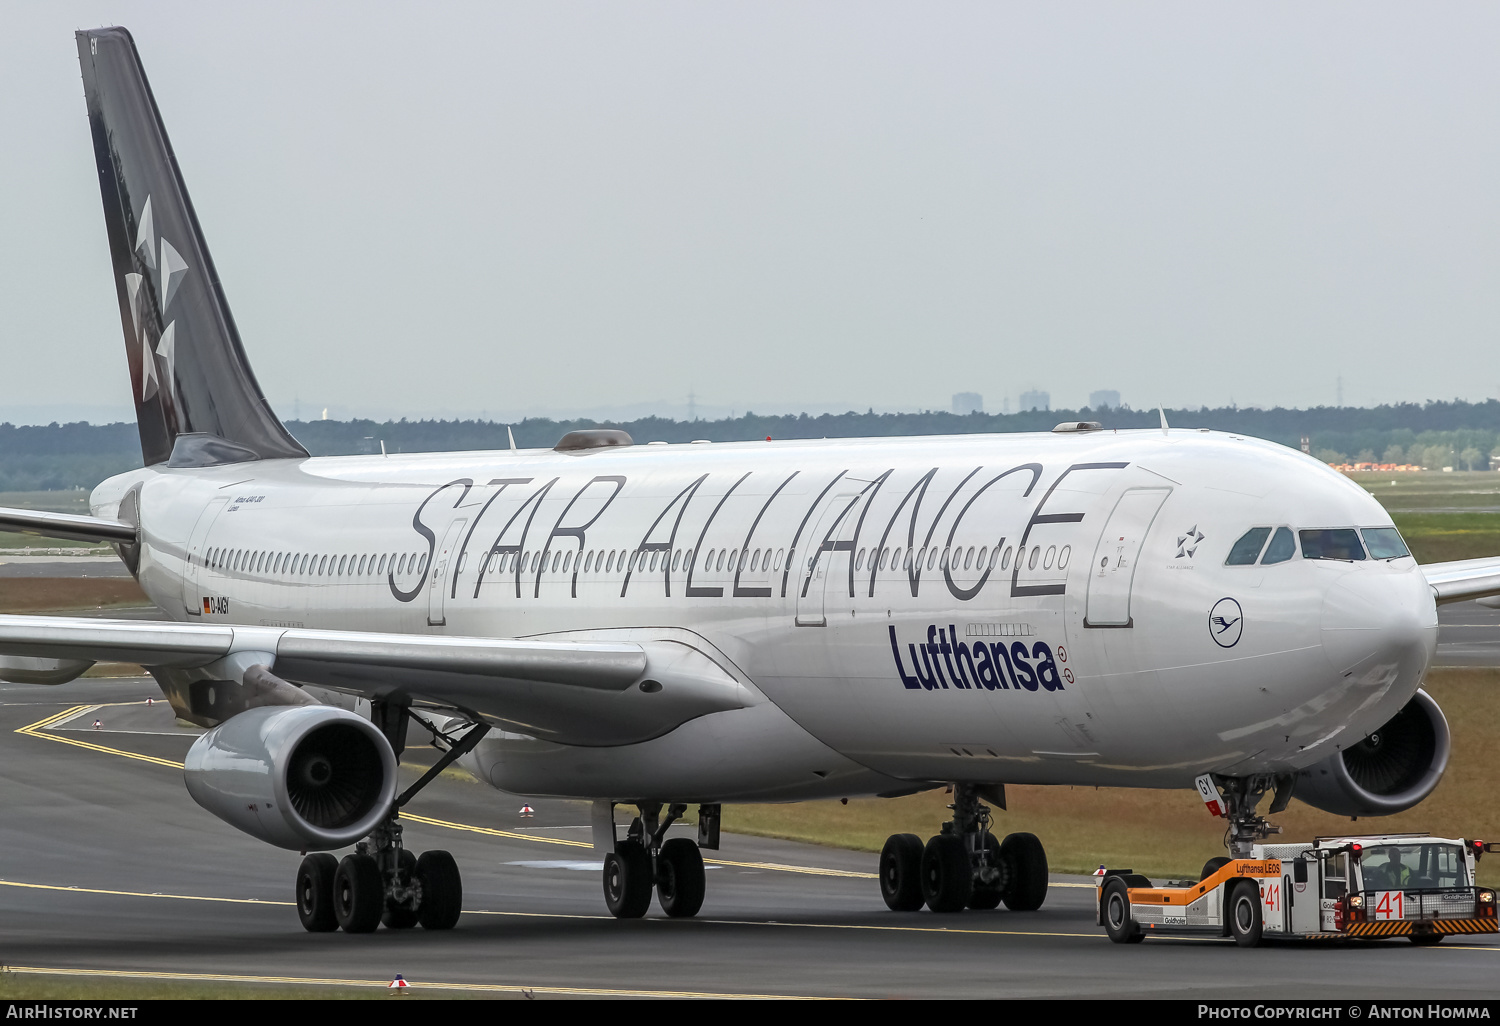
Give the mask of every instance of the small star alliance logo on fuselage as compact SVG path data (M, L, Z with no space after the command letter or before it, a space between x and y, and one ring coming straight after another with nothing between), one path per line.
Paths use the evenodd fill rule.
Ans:
M1199 531L1195 524L1185 534L1178 536L1177 541L1178 550L1175 558L1181 559L1186 558L1190 559L1194 557L1199 544L1204 540L1205 535Z
M1215 643L1224 648L1234 647L1241 638L1243 626L1243 612L1238 602L1234 598L1226 597L1220 599L1212 608L1209 614L1209 633Z

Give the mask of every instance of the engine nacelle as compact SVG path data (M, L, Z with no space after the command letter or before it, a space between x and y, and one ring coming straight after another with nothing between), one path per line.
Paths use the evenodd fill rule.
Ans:
M1346 816L1379 816L1402 812L1422 801L1435 789L1445 770L1451 747L1451 737L1445 717L1436 702L1424 691L1418 690L1412 700L1388 723L1358 743L1298 774L1294 796L1323 811Z
M370 721L341 708L318 705L260 707L241 712L198 738L185 759L185 780L190 794L201 806L240 830L276 846L293 850L326 850L346 846L368 835L391 810L397 782L397 761L388 740Z

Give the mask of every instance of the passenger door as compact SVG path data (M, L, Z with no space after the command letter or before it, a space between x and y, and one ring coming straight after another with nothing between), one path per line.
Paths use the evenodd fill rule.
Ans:
M1102 532L1091 563L1085 620L1085 627L1132 627L1130 604L1132 583L1140 551L1158 511L1171 492L1171 488L1132 488L1123 493L1111 513Z
M182 581L182 598L188 615L201 616L203 612L203 598L200 588L203 566L203 557L207 538L215 521L228 502L228 496L219 496L210 501L196 522L185 550Z
M831 579L843 574L847 578L848 560L852 558L852 535L855 519L851 514L859 496L855 492L837 495L823 511L814 530L809 536L805 555L799 555L800 571L795 578L798 587L795 622L796 626L826 626L825 591Z

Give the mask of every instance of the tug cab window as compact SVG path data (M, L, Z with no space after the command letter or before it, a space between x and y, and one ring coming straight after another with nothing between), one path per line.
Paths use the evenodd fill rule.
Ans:
M1347 857L1346 853L1341 852L1325 861L1323 875L1324 880L1323 899L1337 899L1343 897L1347 889Z
M1352 528L1303 530L1299 532L1303 558L1313 560L1363 561L1367 557L1360 541L1358 531Z

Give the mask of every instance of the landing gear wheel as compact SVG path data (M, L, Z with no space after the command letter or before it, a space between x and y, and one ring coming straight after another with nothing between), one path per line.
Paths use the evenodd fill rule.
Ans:
M333 880L333 906L338 925L347 933L371 933L379 926L384 907L385 888L375 859L367 855L352 854L339 861Z
M649 908L653 884L652 861L649 853L639 841L628 839L618 843L615 851L606 855L603 870L603 887L607 908L617 918L625 919L642 917Z
M920 877L923 896L926 903L933 912L941 913L958 912L964 908L972 893L973 876L969 856L962 837L954 834L940 834L930 839L923 852Z
M448 930L455 926L461 914L462 892L461 874L452 855L444 850L427 851L416 859L412 874L421 887L422 895L417 912L417 920L425 930Z
M916 834L892 834L884 844L879 863L879 874L882 897L890 910L908 912L920 910L924 902L921 879L923 848L922 840Z
M989 910L997 908L1008 889L1009 881L1006 877L1003 863L1000 858L1000 841L993 834L985 833L984 846L988 865L1001 868L1001 880L993 884L985 884L976 879L967 907L976 910Z
M1440 944L1446 935L1435 933L1427 934L1413 934L1409 935L1409 939L1413 944L1421 946L1428 946Z
M1048 864L1043 846L1035 835L1028 833L1012 833L1005 838L999 849L1001 859L1011 869L1011 882L1003 898L1007 908L1016 911L1033 911L1039 909L1045 900L1048 887Z
M1132 919L1127 886L1120 878L1111 878L1103 889L1101 915L1109 940L1118 944L1139 943L1145 939L1139 925Z
M395 904L388 897L381 921L383 925L390 929L409 929L418 925L418 912L404 905ZM404 886L409 886L412 881L417 859L410 851L401 848L398 861L400 883Z
M663 845L657 860L656 885L658 899L663 911L670 917L692 917L701 909L706 889L703 859L697 844L688 838L679 837L668 840Z
M339 923L334 911L334 877L338 868L338 861L332 854L318 853L306 856L299 867L296 878L296 900L299 919L308 932L330 932L338 929Z
M1263 929L1263 923L1259 888L1254 882L1241 881L1234 885L1229 897L1229 918L1231 935L1240 947L1254 947L1260 945Z
M1200 881L1205 880L1231 861L1228 857L1222 856L1211 858L1205 862L1200 875Z

